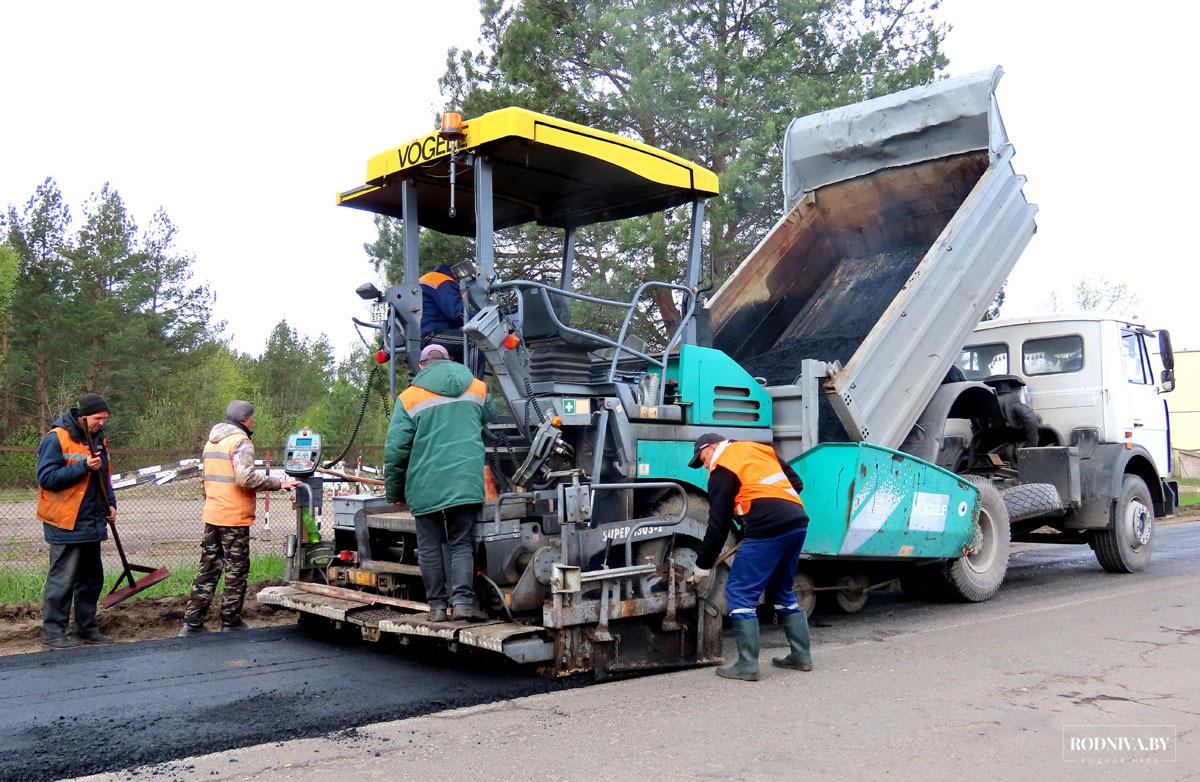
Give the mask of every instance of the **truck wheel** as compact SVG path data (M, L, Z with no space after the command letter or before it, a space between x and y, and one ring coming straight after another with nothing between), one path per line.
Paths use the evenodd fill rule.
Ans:
M970 548L970 553L945 565L942 575L945 593L953 599L968 602L982 602L994 596L1001 586L1007 570L1010 544L1010 529L1008 513L1001 494L987 479L976 476L962 476L979 490L979 517L977 534Z
M1141 570L1148 564L1152 551L1154 528L1153 502L1148 488L1143 480L1136 475L1126 474L1123 481L1122 494L1114 508L1110 528L1092 532L1091 544L1098 561L1106 571L1114 573L1131 573Z
M834 603L839 611L846 614L852 614L861 611L867 605L869 594L869 578L865 572L853 572L840 575L834 584L838 589L832 592Z
M810 616L814 613L816 602L815 582L810 575L799 570L793 580L793 586L797 601L806 614Z

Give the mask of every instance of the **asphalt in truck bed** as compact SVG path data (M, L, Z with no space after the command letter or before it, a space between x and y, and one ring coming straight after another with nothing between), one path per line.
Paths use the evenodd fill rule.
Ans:
M298 737L326 735L353 741L355 727L471 705L488 703L581 684L580 679L555 682L517 671L364 643L347 643L309 637L292 625L228 635L221 634L0 658L0 748L0 780L43 780L132 767ZM1157 587L1193 575L1200 556L1200 522L1162 525L1156 532L1155 555L1148 570L1128 577L1102 573L1088 546L1041 545L1014 551L1005 585L996 600L980 605L921 603L891 593L875 594L865 610L856 616L818 615L813 620L814 645L830 646L938 625L1086 600L1135 585L1150 596ZM145 774L190 777L186 762L152 767ZM784 644L777 627L764 630L764 655Z

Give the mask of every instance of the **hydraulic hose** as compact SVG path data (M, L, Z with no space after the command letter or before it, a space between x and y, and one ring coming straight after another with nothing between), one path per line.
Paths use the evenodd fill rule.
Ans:
M329 461L324 465L325 469L329 469L343 460L353 445L360 429L366 410L373 382L380 365L376 363L372 368L366 381L359 410L349 440L337 457Z

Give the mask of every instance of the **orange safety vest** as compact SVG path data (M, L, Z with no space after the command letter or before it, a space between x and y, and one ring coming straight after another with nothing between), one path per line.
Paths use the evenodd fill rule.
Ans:
M255 518L256 506L255 492L236 485L233 452L241 442L249 439L243 432L236 432L215 443L207 442L202 456L203 470L203 487L205 498L202 516L204 523L219 526L239 527L252 525Z
M440 272L430 272L423 275L419 278L419 284L428 286L435 289L446 282L455 282L455 278Z
M802 506L803 502L788 480L774 451L770 446L758 443L738 441L724 441L717 444L715 453L711 462L710 471L718 466L728 469L736 475L741 483L735 499L735 513L739 516L747 516L754 500L767 498L784 500Z
M74 530L78 514L91 479L91 471L87 471L85 478L65 489L58 491L50 491L40 487L37 509L37 516L46 523L65 530ZM91 453L86 444L77 442L71 438L68 432L62 427L56 427L51 430L57 435L64 460L68 463L73 463L87 460ZM100 442L107 450L107 440L102 438ZM108 472L111 476L111 459Z

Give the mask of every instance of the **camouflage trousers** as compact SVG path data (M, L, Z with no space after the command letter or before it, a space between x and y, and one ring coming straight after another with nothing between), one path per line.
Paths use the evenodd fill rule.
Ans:
M202 625L208 612L219 580L223 571L225 580L220 613L223 627L235 625L240 621L245 596L250 560L250 526L231 527L206 524L199 569L184 614L184 623L195 626Z

